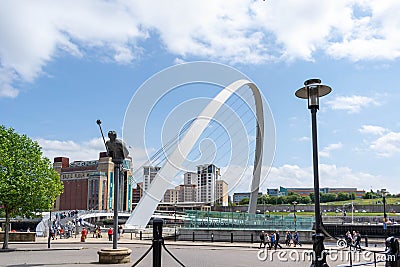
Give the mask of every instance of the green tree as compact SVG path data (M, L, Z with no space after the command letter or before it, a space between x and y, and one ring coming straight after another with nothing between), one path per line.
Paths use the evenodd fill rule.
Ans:
M276 205L278 204L278 197L274 196L270 196L267 200L267 204Z
M0 126L0 205L4 211L6 220L5 235L3 249L8 248L10 218L17 216L32 217L37 210L50 210L57 196L61 194L63 190L63 185L57 173L52 167L50 160L42 156L41 148L37 142L33 141L25 135L20 135L11 128L7 128L1 125Z
M308 204L312 203L312 201L310 197L311 196L301 196L300 199L299 203L304 204Z
M249 198L243 198L243 199L239 201L239 205L248 205L249 203Z
M371 191L372 192L366 192L363 197L365 199L371 199L375 198L375 196L376 194Z
M310 199L311 199L311 203L314 203L315 201L315 195L312 191L309 195Z
M328 202L332 202L336 200L337 196L335 193L321 193L320 196L320 202L323 203Z
M286 204L291 204L295 201L299 203L300 203L301 196L298 194L293 192L289 192L293 194L289 194L287 197L287 201Z
M339 192L337 195L336 199L337 201L341 201L350 200L351 199L351 195L349 193L343 192Z

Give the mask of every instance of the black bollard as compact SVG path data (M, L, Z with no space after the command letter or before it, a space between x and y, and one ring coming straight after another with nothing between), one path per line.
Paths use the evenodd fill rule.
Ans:
M142 231L140 231L140 240L142 240Z
M365 235L365 247L368 247L368 237L369 236Z
M233 243L233 233L231 233L231 243Z
M253 236L253 232L251 235L251 243L255 242L254 241Z
M153 219L153 267L161 267L161 252L163 239L162 238L162 234L163 220L158 218Z
M193 232L192 235L192 242L195 242L195 232Z

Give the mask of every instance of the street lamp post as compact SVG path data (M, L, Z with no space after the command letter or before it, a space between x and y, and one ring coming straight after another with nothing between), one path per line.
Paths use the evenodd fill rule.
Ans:
M381 193L383 200L383 205L384 217L383 224L384 228L385 236L387 236L387 222L386 205L386 197L387 193L386 189L381 189Z
M297 203L298 202L294 201L292 203L294 207L293 211L294 219L295 233L297 230L297 222L296 211L296 207Z
M51 246L51 233L53 224L52 219L52 210L53 206L50 210L49 219L48 226L49 230L48 239L48 248L52 247Z
M351 217L352 216L351 218L351 222L353 226L354 222L354 203L352 200L351 205L352 213Z
M175 201L174 208L174 241L178 240L177 239L177 232L176 225L177 221L176 217L177 213L177 204Z
M295 95L300 98L304 99L308 99L308 107L311 111L312 123L312 136L313 158L314 187L315 211L315 233L312 238L313 240L313 250L315 254L311 266L319 267L320 266L328 266L326 262L326 256L324 252L324 245L323 243L324 237L321 226L322 224L322 220L320 210L320 199L319 195L320 191L319 186L318 159L317 134L317 125L316 114L319 107L319 98L328 94L331 92L330 86L322 85L320 79L310 79L304 82L304 86L296 91Z

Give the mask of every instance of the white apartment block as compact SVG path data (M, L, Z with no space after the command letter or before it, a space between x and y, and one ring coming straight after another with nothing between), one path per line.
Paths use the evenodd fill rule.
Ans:
M200 202L211 203L209 204L214 205L214 203L217 199L217 194L216 187L217 181L220 177L220 169L213 164L207 164L203 165L197 166L197 201Z

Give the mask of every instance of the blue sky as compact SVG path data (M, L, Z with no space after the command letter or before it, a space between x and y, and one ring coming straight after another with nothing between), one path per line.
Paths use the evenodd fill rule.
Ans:
M286 1L170 1L142 1L39 1L0 1L0 123L26 134L40 143L47 157L65 156L75 160L95 159L103 147L95 120L101 117L105 129L115 129L121 135L125 112L135 91L150 77L165 68L181 62L212 61L235 67L256 83L269 103L275 121L276 133L275 159L269 175L262 188L279 186L296 187L312 187L310 114L306 102L295 97L294 93L306 79L317 77L333 89L332 93L322 99L318 119L321 186L340 187L358 187L366 190L386 188L391 192L400 192L398 180L400 152L399 92L400 20L398 16L400 9L399 1L347 1L290 0Z

